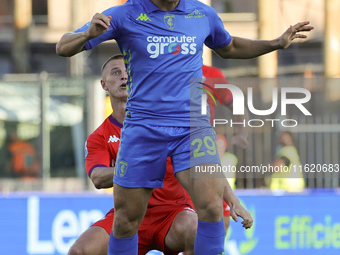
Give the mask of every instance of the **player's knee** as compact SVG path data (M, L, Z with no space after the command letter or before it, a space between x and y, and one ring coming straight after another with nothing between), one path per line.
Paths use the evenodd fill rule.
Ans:
M222 216L223 208L221 201L217 202L212 202L208 204L207 209L207 214L214 218L220 218Z
M84 251L82 246L75 244L73 244L68 253L68 255L85 255Z
M183 211L178 213L174 220L166 238L166 245L170 248L174 250L185 250L185 252L194 252L194 246L195 238L197 230L197 215L190 211Z
M212 199L207 201L203 205L202 203L199 209L196 206L197 212L198 210L199 219L203 221L213 221L220 220L223 214L223 205L221 199Z
M196 235L197 229L197 216L195 213L187 211L183 211L182 213L181 211L181 216L177 222L176 227L176 232L181 236L187 241L194 240Z
M114 221L114 233L116 237L128 237L134 235L137 231L140 224L143 218L137 217L130 217L127 215L119 215L121 216L116 215Z

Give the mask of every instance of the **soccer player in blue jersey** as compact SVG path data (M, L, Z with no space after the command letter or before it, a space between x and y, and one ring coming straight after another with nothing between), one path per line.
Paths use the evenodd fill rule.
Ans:
M201 115L201 95L202 59L202 52L204 43L222 58L253 58L275 50L287 48L295 38L307 38L298 32L313 30L308 22L302 22L288 28L279 38L272 40L249 40L231 36L226 30L214 9L196 0L128 0L125 4L111 8L100 14L95 14L89 23L72 33L66 33L57 44L57 54L64 56L71 56L85 50L89 50L107 40L115 39L124 57L128 75L127 85L129 93L126 109L126 114L114 178L114 190L115 217L109 244L108 254L137 254L138 235L137 230L143 218L152 189L161 187L165 171L167 155L172 158L174 172L177 178L191 196L198 214L198 225L195 246L195 255L215 255L223 253L224 233L222 206L222 195L226 200L231 208L231 216L236 219L240 215L244 227L249 228L252 224L251 216L240 205L238 200L223 178L190 178L190 170L195 171L195 166L204 167L216 167L220 162L216 148L215 134L210 124L208 115Z

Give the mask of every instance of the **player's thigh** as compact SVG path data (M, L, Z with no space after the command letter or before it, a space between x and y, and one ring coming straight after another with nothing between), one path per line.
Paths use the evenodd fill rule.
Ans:
M222 219L223 209L223 205L222 201L223 197L224 183L223 178L212 178L198 177L192 178L190 173L193 169L187 170L176 173L177 178L184 188L186 188L192 200L200 220L205 221L218 221ZM201 166L209 166L212 164L205 164Z
M195 238L197 230L197 215L195 212L187 210L183 210L176 215L166 236L164 242L166 247L174 251L187 251L185 252L193 251L194 247Z
M152 192L152 189L146 188L126 188L116 184L114 184L114 199L115 213L115 217L119 210L120 211L124 211L130 215L131 217L135 214L140 214L140 211L146 211L147 205Z
M114 204L115 208L114 221L113 226L120 232L120 228L124 228L128 231L132 229L136 231L140 224L145 214L150 196L152 192L152 189L144 188L126 188L116 184L114 184Z
M89 228L82 234L79 237L70 249L68 255L106 255L107 253L108 248L108 244L110 236L104 228L97 226L92 226Z
M164 128L150 125L136 125L126 124L122 130L122 134L115 168L114 183L127 188L161 188L162 186L166 170L166 162L168 154L167 151L167 144L164 132Z

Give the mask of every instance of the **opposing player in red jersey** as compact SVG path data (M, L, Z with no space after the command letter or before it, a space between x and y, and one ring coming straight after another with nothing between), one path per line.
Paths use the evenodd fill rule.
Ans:
M194 244L197 226L197 216L195 212L188 203L185 191L174 176L170 159L168 157L167 164L167 169L164 180L163 188L153 190L144 219L138 230L139 240L139 246L138 255L144 255L149 251L154 249L162 251L166 255L178 254L178 252L185 251L185 255L193 255ZM86 171L97 189L113 187L112 179L115 169L114 167L116 159L120 140L121 139L120 132L125 115L125 105L127 96L128 96L125 85L127 76L122 55L116 55L107 60L102 69L102 79L101 83L104 90L108 91L113 110L113 112L88 138L86 144ZM87 254L96 255L107 254L108 244L113 221L114 209L111 209L104 218L98 221L88 228L76 241L69 251L69 255ZM252 220L250 214L240 205L235 207L235 218L242 209L248 220ZM123 174L130 169L126 168L124 172L120 168L118 174Z

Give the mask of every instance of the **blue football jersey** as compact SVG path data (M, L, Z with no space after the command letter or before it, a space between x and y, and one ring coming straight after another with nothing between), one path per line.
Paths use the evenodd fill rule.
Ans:
M209 116L201 114L201 96L203 92L201 83L202 79L202 53L204 44L214 50L228 45L231 41L231 35L225 30L221 20L213 8L195 0L181 0L176 8L171 11L162 11L149 0L128 0L125 4L113 7L102 13L112 18L109 30L103 34L87 42L85 46L87 50L91 49L102 42L108 40L115 39L123 55L128 74L128 80L127 85L129 93L127 105L127 114L126 123L131 121L135 123L141 121L146 124L165 126L209 126ZM75 31L75 32L86 31L90 23Z

